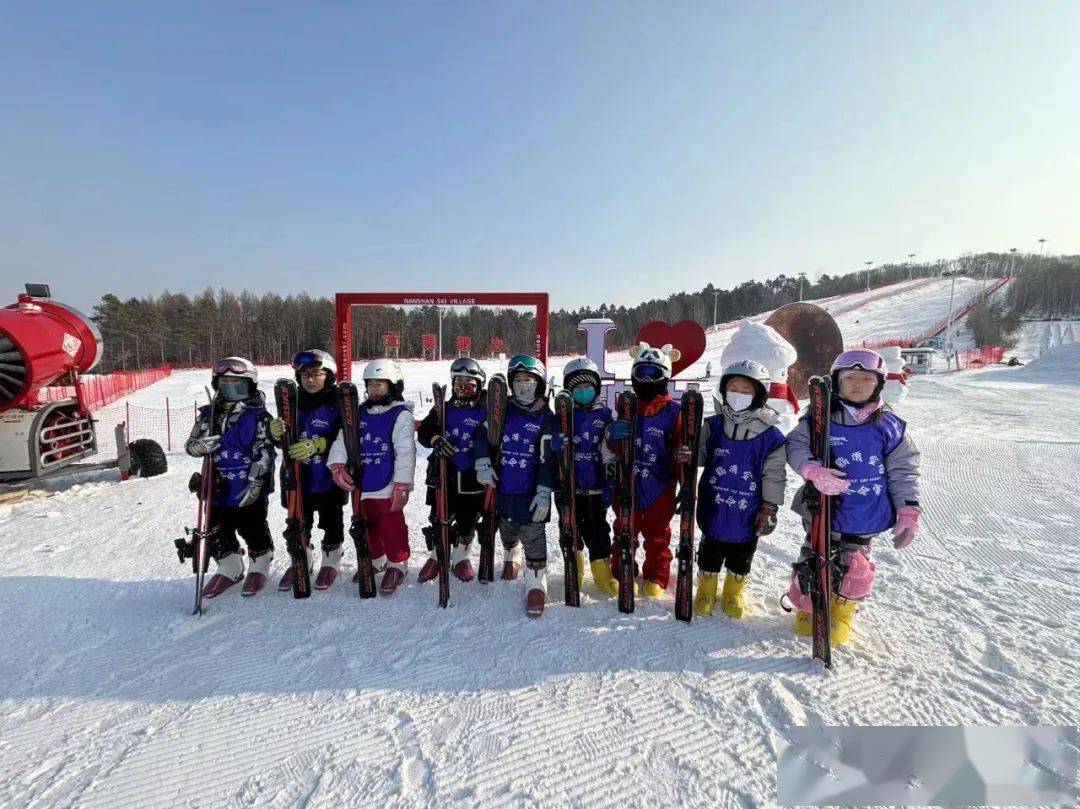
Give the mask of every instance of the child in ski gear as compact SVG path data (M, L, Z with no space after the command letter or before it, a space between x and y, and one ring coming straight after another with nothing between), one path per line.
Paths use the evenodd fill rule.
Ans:
M918 535L921 510L919 503L919 452L902 421L880 398L886 381L886 363L879 354L866 348L842 352L832 364L831 377L834 394L830 417L832 468L824 468L811 454L807 415L787 438L787 463L808 482L796 493L793 506L809 531L810 521L802 496L806 485L814 485L823 495L838 496L832 510L832 530L838 574L833 576L830 612L830 643L839 645L848 639L858 604L870 595L876 565L869 560L871 538L890 528L895 548L904 548ZM795 628L799 634L812 634L811 604L793 572L788 597L797 610ZM810 554L809 534L799 556L804 561Z
M702 533L697 556L699 570L694 606L698 615L712 615L715 608L719 572L727 566L721 598L722 610L733 618L741 618L745 610L745 589L759 537L770 534L775 529L778 506L783 501L786 482L784 436L778 425L780 417L767 403L771 380L769 370L754 360L743 360L726 365L713 392L715 414L704 421L698 452L698 463L702 472L698 487L697 521Z
M367 363L363 373L367 398L359 407L359 451L364 465L361 481L353 481L346 468L348 457L341 431L333 442L328 460L334 482L345 491L350 491L358 484L361 489L361 509L367 525L367 535L375 570L386 569L379 588L384 595L392 595L404 579L410 554L407 529L403 511L413 487L416 453L412 404L403 399L404 380L397 364L393 359L378 359Z
M522 555L525 560L526 611L532 618L542 614L546 601L547 585L547 548L545 526L550 514L555 472L555 459L551 447L551 436L555 429L554 417L546 398L546 372L540 360L526 355L516 355L508 362L508 381L511 395L508 402L499 468L492 467L486 429L476 433L476 457L475 468L478 482L484 486L495 484L500 537L505 551L502 580L515 580L521 571Z
M689 451L684 448L681 455L674 443L679 424L680 403L669 395L668 390L673 362L680 358L682 353L668 345L655 349L644 342L629 350L632 357L631 385L639 400L638 430L635 439L635 455L634 552L637 546L637 533L642 536L645 553L644 565L641 570L646 596L657 597L662 594L668 584L672 559L670 523L676 510L676 465L689 459ZM625 434L626 422L615 420L607 438L615 439ZM611 559L611 570L617 572L618 554L614 549Z
M604 440L613 418L611 409L600 399L601 380L598 368L594 362L586 357L578 357L567 363L563 371L563 388L571 393L574 403L573 429L575 492L575 512L578 534L588 549L592 574L599 589L606 594L615 597L618 593L618 581L612 574L610 559L612 551L611 529L607 519L607 511L611 503L611 487L607 479L606 467L615 460ZM557 454L568 437L557 433L553 436L552 449ZM584 571L584 554L577 550L577 566L580 579ZM567 506L561 493L556 501L560 512Z
M431 525L424 527L423 531L430 555L419 572L418 581L422 583L435 579L438 575L439 565L435 551L436 535L436 478L439 453L447 459L450 472L447 484L447 500L452 548L450 562L452 571L459 580L467 582L474 578L470 555L480 513L483 506L484 487L477 480L474 466L477 434L483 431L486 415L483 399L486 373L475 359L459 358L452 363L450 397L445 409L447 425L438 425L436 408L432 408L418 426L417 439L420 445L433 450L428 460L426 502L430 507Z
M210 554L216 562L217 570L203 590L203 598L215 598L244 577L244 561L237 534L244 539L252 564L243 589L246 595L256 593L265 581L273 555L273 543L267 521L267 500L273 489L273 472L276 454L269 432L270 415L266 409L264 396L257 388L257 371L251 362L241 357L228 357L213 363L211 385L214 392L213 402L198 409L195 423L185 446L188 454L198 458L208 454L213 456L213 474Z
M343 491L335 485L327 461L329 449L341 427L335 399L336 365L329 352L308 349L295 355L292 362L297 383L297 425L299 438L292 444L283 448L289 459L301 461L301 484L303 508L303 530L309 537L317 513L323 534L322 545L323 561L315 580L315 589L328 589L337 578L343 552L344 528L342 509L346 499ZM270 433L276 445L281 446L286 429L285 421L279 418L270 422ZM289 566L279 583L279 590L291 590L293 570ZM314 552L308 545L308 569L314 568ZM282 475L286 467L283 463Z

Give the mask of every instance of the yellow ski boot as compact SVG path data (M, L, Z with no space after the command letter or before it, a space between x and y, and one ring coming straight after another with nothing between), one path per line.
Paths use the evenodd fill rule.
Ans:
M797 611L795 617L794 630L798 636L813 636L813 621L811 612Z
M715 609L717 597L718 574L701 571L698 575L694 600L694 612L700 616L712 616Z
M849 640L855 615L856 615L858 606L857 602L849 600L833 593L831 600L830 609L830 645L837 646L843 644Z
M643 585L644 593L647 597L654 598L658 598L665 592L665 588L658 583L649 580L645 580Z
M619 584L617 579L612 576L610 564L607 560L594 560L590 562L590 567L594 581L601 592L613 598L617 598L619 591Z
M737 575L727 571L722 592L722 609L730 618L741 619L745 612L745 591L748 575Z
M585 561L584 560L584 553L581 551L576 551L575 553L577 569L578 585L579 592L583 586Z

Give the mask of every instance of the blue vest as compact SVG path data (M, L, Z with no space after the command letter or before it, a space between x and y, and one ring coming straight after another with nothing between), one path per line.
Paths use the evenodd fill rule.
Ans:
M607 426L612 422L612 411L606 405L585 410L575 408L573 412L573 430L575 483L578 490L594 490L606 488L606 481L601 454L601 448Z
M227 428L221 436L221 440L213 459L216 480L212 503L219 506L234 507L238 505L248 484L248 472L253 459L253 446L256 430L260 417L267 411L262 406L246 408L232 426ZM199 412L209 419L209 406L202 406ZM262 498L268 497L271 487L267 486L261 493Z
M384 412L377 414L370 413L366 404L360 407L358 430L360 438L360 452L363 469L361 492L375 492L380 491L389 485L393 479L395 457L392 438L394 425L405 405L401 402L394 402Z
M472 469L474 464L474 448L477 431L482 428L486 418L486 410L479 406L461 408L453 407L447 404L445 411L447 423L446 428L446 437L453 444L455 451L451 461L455 470L460 472Z
M706 538L727 542L744 542L755 538L756 514L762 503L760 487L764 465L768 456L786 442L783 433L774 426L752 438L736 440L725 435L723 416L717 413L708 419L709 438L698 488L698 524Z
M669 442L673 436L681 403L671 400L658 412L649 416L639 416L638 432L636 437L635 472L635 508L646 509L655 502L668 485L671 476Z
M498 491L504 494L516 495L535 494L535 481L539 458L543 419L551 412L544 408L530 412L523 410L512 399L507 408L507 416L501 446L501 460L498 472Z
M900 444L906 428L906 423L891 412L884 412L881 418L859 425L830 424L831 465L844 472L850 484L848 491L834 499L832 521L833 531L867 535L879 533L895 524L896 516L889 493L885 457Z
M336 409L324 404L309 412L297 411L299 434L301 438L326 438L329 446L338 429L339 417ZM332 475L327 465L327 455L321 454L313 456L309 462L301 465L302 489L304 494L316 494L324 492L334 487Z

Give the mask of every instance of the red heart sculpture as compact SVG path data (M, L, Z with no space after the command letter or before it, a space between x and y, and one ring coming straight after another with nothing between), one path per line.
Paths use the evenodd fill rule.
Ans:
M676 375L699 359L704 352L706 345L706 334L701 325L695 321L685 320L672 325L664 321L652 321L643 325L639 330L636 337L638 343L644 342L656 348L669 344L680 351L681 355L677 361L673 362L672 375Z

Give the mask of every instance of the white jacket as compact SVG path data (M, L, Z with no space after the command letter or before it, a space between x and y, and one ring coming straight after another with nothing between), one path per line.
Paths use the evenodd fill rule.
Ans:
M391 483L379 491L362 493L362 499L385 499L390 497L394 484L400 483L407 484L411 490L415 478L416 446L414 438L415 427L412 402L405 402L394 422L392 433L392 440L394 452L394 469ZM328 454L327 463L331 466L338 463L346 464L348 460L344 439L344 430L339 432ZM398 404L396 402L389 405L370 407L370 413L378 415Z

